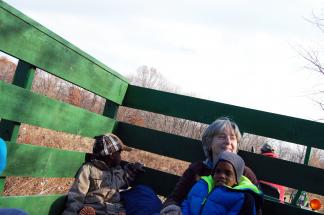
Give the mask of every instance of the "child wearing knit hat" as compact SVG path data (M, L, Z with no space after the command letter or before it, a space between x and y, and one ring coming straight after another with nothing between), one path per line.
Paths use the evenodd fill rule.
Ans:
M131 148L125 145L119 137L113 134L107 134L94 137L93 153L91 155L88 161L80 167L73 184L69 191L65 209L62 215L73 215L77 214L84 215L91 215L126 214L124 206L121 200L120 191L121 189L128 188L135 179L138 173L144 171L143 165L137 162L135 163L129 163L125 166L121 166L121 151L131 151Z
M238 155L231 152L225 151L220 154L219 159L215 162L215 166L210 176L203 176L193 187L189 193L187 199L182 204L182 214L186 215L205 214L214 214L218 215L229 214L255 214L257 209L262 205L262 192L246 177L243 174L245 164L242 158Z
M238 155L237 154L226 151L225 151L221 153L219 158L212 172L213 178L214 178L214 182L216 186L222 185L232 187L238 184L243 174L245 164L243 159Z

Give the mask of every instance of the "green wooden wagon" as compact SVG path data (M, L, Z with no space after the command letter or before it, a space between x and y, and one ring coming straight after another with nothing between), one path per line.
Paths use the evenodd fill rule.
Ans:
M7 141L8 149L8 165L1 179L0 187L3 188L4 178L8 176L53 177L58 178L73 177L75 173L84 160L85 153L16 143L20 123L32 125L57 131L61 131L86 137L91 137L108 132L112 132L118 135L131 147L190 162L202 158L201 147L198 140L192 139L117 121L115 115L120 105L132 108L208 124L218 117L226 115L235 119L243 132L264 136L307 146L305 165L277 159L270 158L244 151L239 153L260 179L316 194L324 195L324 170L306 165L312 148L324 149L324 125L320 123L216 102L149 89L131 85L125 78L68 42L2 1L0 1L0 51L19 59L12 85L0 80L0 136ZM101 115L74 106L36 93L30 90L36 67L100 96L106 100L104 111ZM60 214L64 204L64 195L47 195L45 196L0 196L0 207L6 207L21 208L31 214ZM178 179L178 176L153 169L146 168L146 172L139 182L149 185L162 196L168 195ZM315 212L302 209L291 204L283 204L266 195L263 210L265 215L276 214L315 214ZM268 171L264 171L265 166Z

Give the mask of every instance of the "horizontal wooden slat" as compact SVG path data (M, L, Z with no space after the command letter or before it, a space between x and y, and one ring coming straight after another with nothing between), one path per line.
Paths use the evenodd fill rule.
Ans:
M267 198L266 197L263 206L262 214L265 215L318 215L318 213L308 210L303 209L298 207L293 206L289 204L283 204L277 201L273 201Z
M259 179L269 181L287 186L293 188L298 188L310 192L322 195L324 195L324 187L314 186L314 184L321 184L324 180L324 170L317 168L278 159L271 158L248 152L240 151L239 153L244 159L246 163L254 172ZM204 159L200 141L174 135L125 123L119 122L116 132L123 140L129 146L154 153L179 159L191 162ZM300 177L301 172L308 177Z
M316 122L287 116L261 111L206 100L159 91L135 86L129 86L127 92L123 105L129 107L148 111L204 123L209 124L218 117L223 116L229 116L237 122L242 132L247 132L253 134L274 138L280 140L287 141L317 148L324 149L324 134L324 124Z
M182 160L189 161L200 160L204 159L203 152L200 141L184 137L174 135L158 131L129 124L121 122L118 122L118 125L115 131L118 136L122 138L122 139L128 146L158 154L171 157Z
M240 151L239 153L243 158L246 163L255 173L260 180L270 181L287 186L293 188L297 188L313 193L324 195L324 186L315 186L323 183L324 179L324 169L308 166L303 164L299 164L288 161L268 157L257 154L249 153L251 152Z
M158 194L164 196L168 196L171 192L179 179L179 176L171 174L166 173L161 171L145 167L145 173L140 174L134 183L137 184L144 184L151 187Z
M7 208L17 208L27 211L30 215L34 215L45 214L54 215L61 214L64 209L66 198L66 196L62 195L50 195L46 196L18 196L4 197L0 197L0 208L6 207ZM307 215L314 215L319 214L312 211L306 210L286 204L283 204L269 200L265 200L263 207L263 215L283 215L281 214L290 215L296 215L300 214Z
M13 196L3 197L5 196L0 197L0 208L14 208L21 209L25 211L30 215L43 215L47 214L52 215L57 215L62 213L64 209L66 198L66 196L62 195L48 195L46 196Z
M73 178L80 167L84 161L85 153L55 149L46 147L36 146L28 144L18 144L9 142L7 143L8 149L8 154L7 165L5 170L4 175L9 176L19 176L42 177L52 177L59 178L68 177Z
M35 125L37 126L84 136L92 137L112 131L115 123L115 121L111 119L95 113L76 107L72 105L57 101L41 95L37 94L16 86L0 81L0 118Z
M27 211L32 214L37 214L44 211L46 215L51 207L51 202L56 201L52 207L56 210L52 210L53 214L61 214L59 213L62 209L64 204L64 198L58 195L54 196L45 196L41 197L42 201L36 201L36 199L40 198L39 196L23 197L4 197L0 198L0 207L8 207L21 208ZM169 174L149 168L145 168L145 173L141 174L136 181L137 184L143 184L147 185L151 187L160 195L166 196L170 194L179 177L171 174ZM263 206L263 214L268 215L285 214L289 215L300 214L314 214L313 212L304 210L287 204L282 204L278 202L266 199ZM33 205L35 207L29 207L29 205ZM160 180L153 180L158 179ZM163 183L160 182L163 181Z
M103 97L120 104L126 92L128 83L122 76L93 58L47 29L26 16L2 1L0 1L0 50L6 53L31 64L65 80L66 80Z

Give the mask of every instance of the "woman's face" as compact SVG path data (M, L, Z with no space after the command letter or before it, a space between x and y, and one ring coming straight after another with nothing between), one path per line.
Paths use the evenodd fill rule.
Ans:
M216 135L214 137L212 141L211 148L213 155L218 155L223 151L229 151L235 153L237 153L237 138L234 131L230 126L226 126L225 128Z

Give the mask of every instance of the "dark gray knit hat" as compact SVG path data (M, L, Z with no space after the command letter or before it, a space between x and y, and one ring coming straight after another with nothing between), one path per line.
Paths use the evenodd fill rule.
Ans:
M236 176L236 179L239 184L240 179L243 174L244 169L245 165L245 163L243 159L238 155L232 152L227 151L223 151L222 153L221 151L219 158L214 167L214 171L215 169L215 168L220 161L226 161L230 163L231 163L234 168Z

